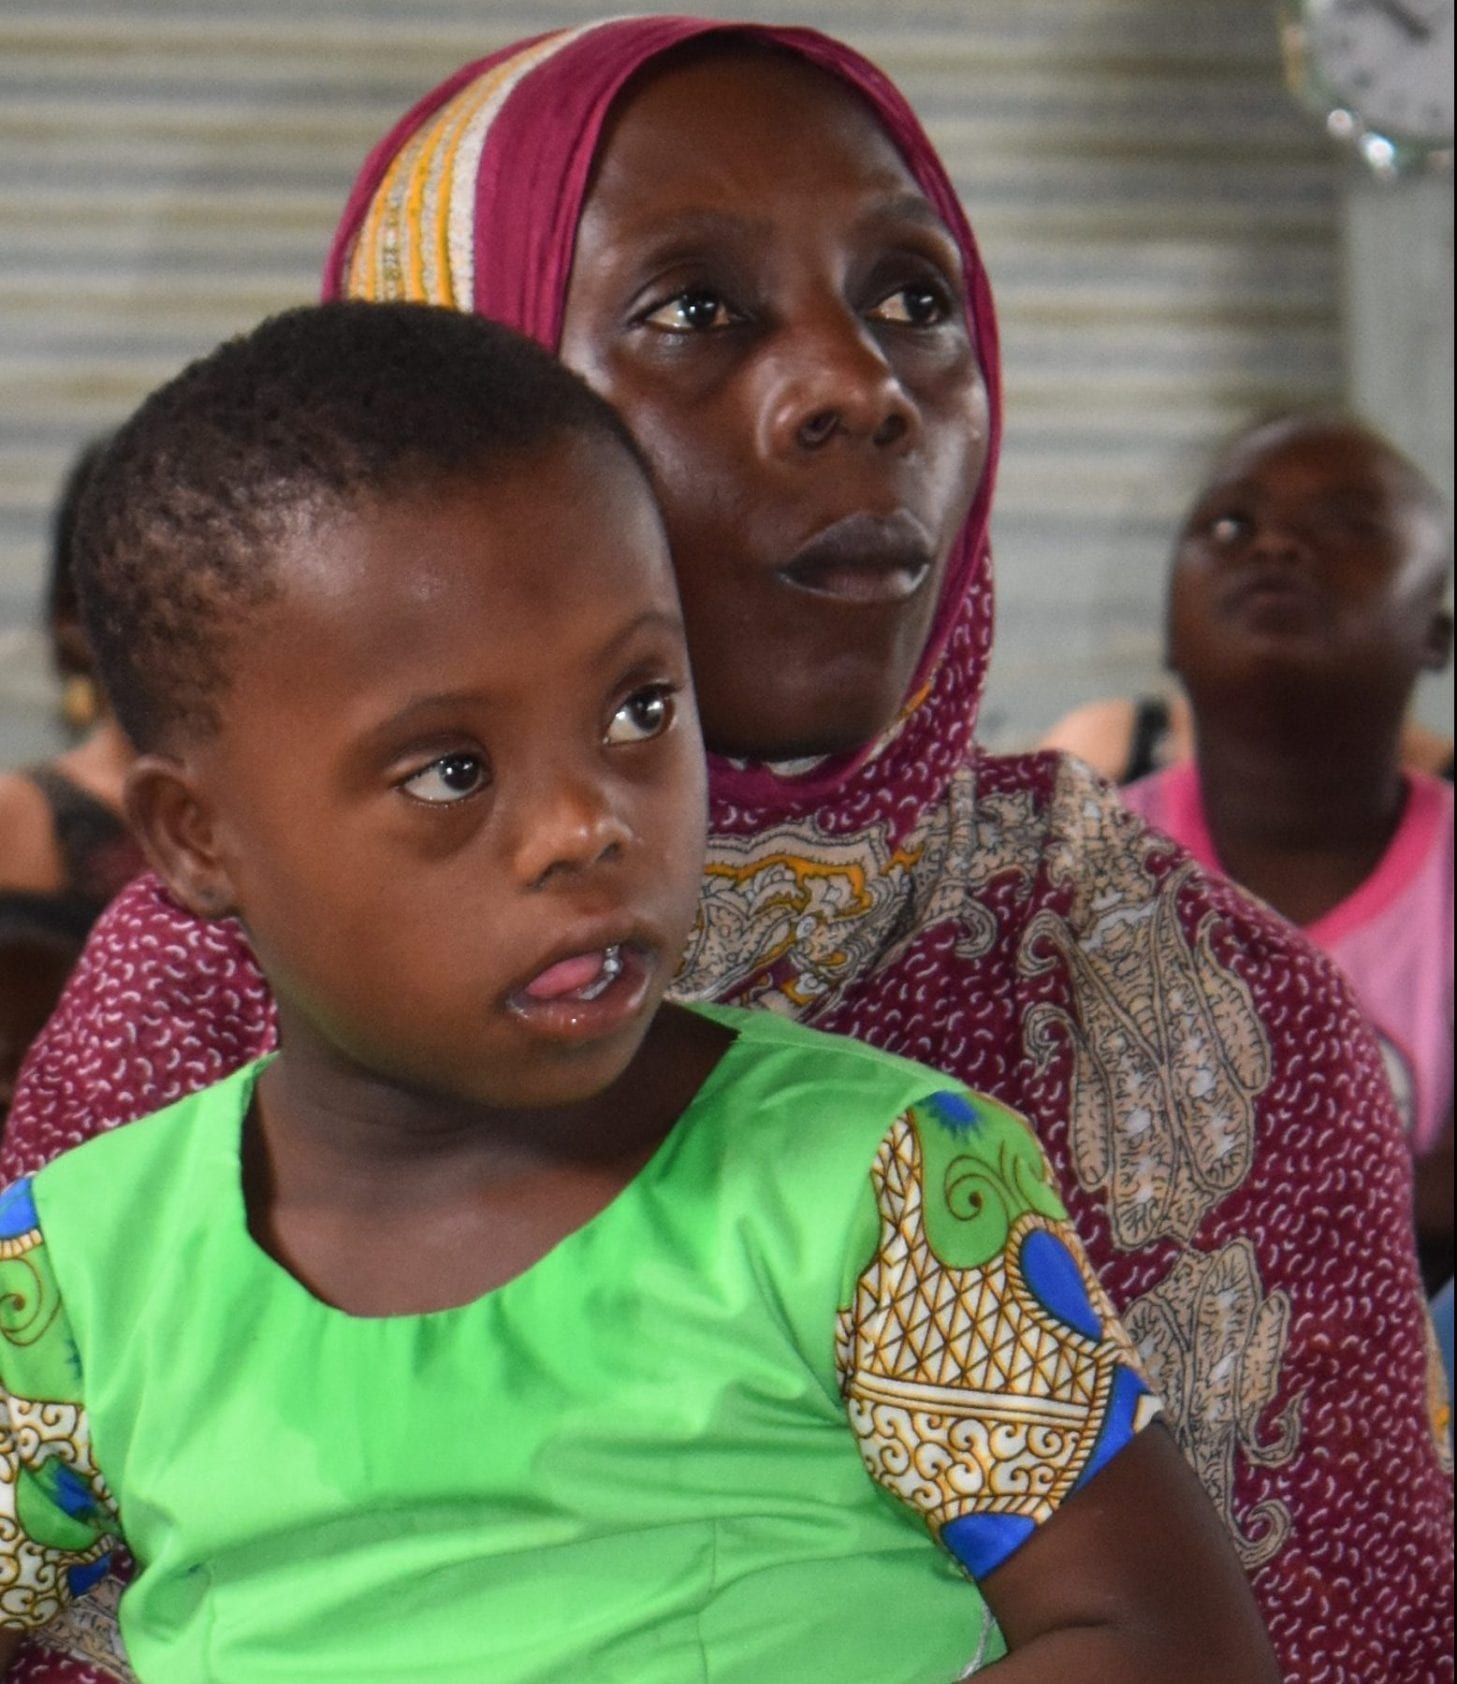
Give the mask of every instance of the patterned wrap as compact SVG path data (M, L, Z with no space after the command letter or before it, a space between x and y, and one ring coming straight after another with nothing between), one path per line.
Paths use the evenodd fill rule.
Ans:
M1138 1348L1180 1441L1230 1528L1291 1684L1425 1683L1453 1678L1452 1499L1444 1383L1436 1376L1411 1239L1411 1169L1377 1049L1342 981L1294 931L1148 830L1087 772L1055 755L986 756L971 741L993 625L986 530L994 471L990 464L956 551L922 668L901 719L875 744L795 778L711 757L712 839L701 915L680 975L680 994L776 1009L940 1067L1030 1117L1053 1163L1072 1221ZM325 280L328 294L422 297L485 311L556 344L579 205L603 119L627 75L676 42L719 25L647 17L544 37L464 68L411 111L368 159L340 228ZM158 1107L272 1045L274 1025L266 989L237 926L192 922L145 878L115 902L21 1079L0 1174L13 1177L90 1134ZM1000 405L991 293L948 177L904 101L872 65L813 32L745 27L836 74L869 102L964 249L972 326L992 397L994 463ZM17 1677L91 1684L105 1675L36 1659Z

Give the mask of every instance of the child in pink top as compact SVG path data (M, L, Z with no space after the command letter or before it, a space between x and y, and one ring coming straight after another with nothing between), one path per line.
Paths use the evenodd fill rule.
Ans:
M1238 436L1216 464L1181 533L1172 571L1168 617L1169 661L1188 693L1196 727L1196 760L1142 779L1124 791L1127 804L1210 866L1261 896L1343 966L1380 1037L1418 1161L1417 1225L1428 1281L1436 1285L1452 1272L1453 934L1453 794L1450 785L1400 765L1401 728L1418 675L1446 665L1453 626L1443 598L1450 553L1441 498L1424 476L1383 438L1341 414L1315 413L1263 421Z

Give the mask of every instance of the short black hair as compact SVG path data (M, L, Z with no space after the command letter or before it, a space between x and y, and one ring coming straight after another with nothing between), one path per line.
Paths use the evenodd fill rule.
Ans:
M89 474L76 525L73 553L85 624L101 677L123 729L140 749L156 748L176 732L215 731L229 650L255 611L277 597L276 554L284 535L375 499L484 473L575 433L596 436L621 448L652 481L645 460L615 410L539 345L500 325L451 309L418 304L348 301L302 307L277 315L194 363L150 396L116 434Z
M106 449L107 436L101 436L86 443L72 462L63 479L52 514L50 560L45 597L45 624L51 635L53 662L62 678L89 675L92 663L84 659L71 641L59 635L67 628L80 625L81 613L73 566L73 547L79 509L90 475Z

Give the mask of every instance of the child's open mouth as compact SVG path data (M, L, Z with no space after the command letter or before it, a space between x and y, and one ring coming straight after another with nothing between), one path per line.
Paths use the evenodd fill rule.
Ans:
M524 992L529 999L544 1001L574 999L590 1002L600 997L623 972L622 950L617 944L598 952L575 956L555 963L528 984Z
M653 973L648 954L634 944L617 943L555 961L510 996L509 1007L519 1020L552 1037L585 1038L611 1032L636 1015L646 995Z

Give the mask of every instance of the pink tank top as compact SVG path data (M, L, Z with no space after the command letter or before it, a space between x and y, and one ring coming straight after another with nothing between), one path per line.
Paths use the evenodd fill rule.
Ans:
M1308 938L1344 968L1380 1040L1397 1098L1418 1156L1430 1151L1443 1134L1453 1103L1453 923L1454 805L1452 785L1421 772L1407 772L1408 800L1399 828L1373 873L1345 900L1303 930ZM1208 869L1222 870L1209 830L1194 765L1187 762L1140 780L1121 791L1125 803L1186 848Z

